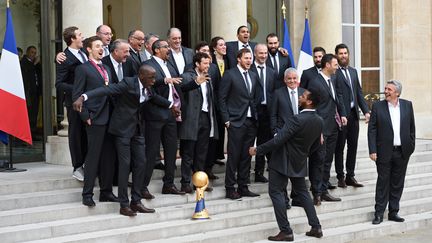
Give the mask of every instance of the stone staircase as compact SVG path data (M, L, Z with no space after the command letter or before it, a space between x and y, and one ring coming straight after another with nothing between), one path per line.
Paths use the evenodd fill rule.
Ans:
M119 204L110 202L100 203L96 201L97 206L89 209L81 204L81 183L72 178L70 167L40 163L17 165L29 169L26 173L2 174L0 178L0 239L2 243L15 242L153 242L267 242L266 237L279 232L274 216L272 205L267 192L268 184L254 183L250 185L250 190L262 194L256 198L245 198L233 201L224 198L224 166L215 166L214 170L220 178L213 183L214 191L206 194L206 206L211 216L210 220L191 220L195 205L195 194L181 196L160 194L162 183L160 179L164 174L156 169L149 190L157 197L151 201L143 200L145 206L157 208L155 214L140 214L132 219L118 214ZM288 210L288 217L295 233L295 242L344 242L390 234L432 226L432 141L418 139L416 149L409 162L400 213L407 221L401 223L391 222L386 220L379 225L372 225L376 171L375 164L368 158L366 141L360 142L356 172L356 179L366 186L359 188L348 187L335 189L331 193L342 198L342 202L324 202L316 209L323 228L324 237L320 239L307 237L303 234L310 229L303 209L298 207ZM175 183L179 186L179 169ZM96 194L94 198L99 198L95 189Z

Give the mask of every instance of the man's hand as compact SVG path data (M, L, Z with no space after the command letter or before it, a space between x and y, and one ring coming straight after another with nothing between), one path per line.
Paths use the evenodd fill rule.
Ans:
M85 97L81 96L73 103L73 109L76 111L80 112L82 111L83 101L84 103L84 98Z
M59 52L56 56L56 61L58 64L62 64L67 58L64 52Z
M228 128L229 128L230 124L229 120L228 122L225 122L225 127Z
M256 155L256 147L251 147L250 146L249 151L250 156L252 156Z
M365 122L367 125L370 119L370 113L366 113L365 116Z
M377 154L375 153L373 153L369 155L370 159L376 162L377 158Z
M284 47L280 47L277 49L281 52L282 56L287 57L289 54L287 50L288 49L282 48Z
M176 78L165 78L165 83L170 84L168 83L175 84L180 84L182 82L182 78L178 77Z
M342 116L341 119L342 125L345 126L347 125L348 121L346 117L344 116Z
M90 127L91 125L91 119L89 118L86 122Z
M196 81L197 84L199 85L210 80L210 78L208 74L203 75L197 76Z
M171 110L172 113L174 117L177 117L181 115L181 110L177 107L173 105L170 110Z

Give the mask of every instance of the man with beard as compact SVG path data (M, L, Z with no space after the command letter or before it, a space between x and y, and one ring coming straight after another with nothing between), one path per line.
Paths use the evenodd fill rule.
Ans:
M314 80L321 70L321 60L322 58L326 53L325 49L321 47L315 47L313 50L313 58L315 66L303 71L302 75L301 76L300 87L305 88L303 89L308 89L310 80Z
M277 82L275 82L275 86L276 90L277 88L285 86L284 83L284 73L287 68L292 67L291 61L289 56L286 53L284 49L280 50L280 43L278 39L278 36L274 33L269 33L266 38L267 46L269 54L269 58L267 58L267 65L273 67L277 74Z
M338 187L344 188L348 186L361 187L364 186L356 181L354 170L355 170L357 149L359 130L359 107L365 116L366 122L367 124L370 116L369 109L363 95L357 72L353 67L349 66L349 52L348 47L344 44L340 44L335 47L335 52L338 59L339 68L337 68L335 82L337 92L341 94L347 116L348 122L347 126L344 126L339 132L335 152L335 165L338 181ZM343 158L345 143L347 143L346 170L346 179L344 173L344 163Z

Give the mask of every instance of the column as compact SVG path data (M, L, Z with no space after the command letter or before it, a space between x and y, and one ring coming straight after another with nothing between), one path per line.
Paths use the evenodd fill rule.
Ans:
M247 0L212 0L211 3L211 33L212 37L217 36L223 37L226 41L237 40L237 28L242 25L247 25Z

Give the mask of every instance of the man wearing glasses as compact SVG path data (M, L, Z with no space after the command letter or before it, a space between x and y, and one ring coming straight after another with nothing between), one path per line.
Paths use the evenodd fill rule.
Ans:
M110 27L106 25L99 25L96 30L96 34L101 40L103 44L103 48L104 52L103 53L103 57L108 56L110 53L110 46L112 39L113 35Z
M128 41L130 45L130 59L132 60L132 64L133 68L135 74L138 74L139 66L140 68L141 64L144 60L142 60L140 53L141 52L144 45L145 36L143 32L139 30L132 30L131 32L130 30L128 37Z

